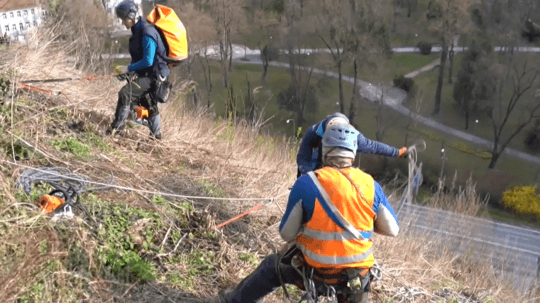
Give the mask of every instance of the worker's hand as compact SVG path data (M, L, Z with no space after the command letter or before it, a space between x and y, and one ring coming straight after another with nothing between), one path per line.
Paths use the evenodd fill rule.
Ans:
M120 65L115 68L116 73L119 75L125 74L129 72L129 70L127 66Z
M399 149L398 159L399 158L403 158L407 156L408 155L408 151L407 147L403 147Z

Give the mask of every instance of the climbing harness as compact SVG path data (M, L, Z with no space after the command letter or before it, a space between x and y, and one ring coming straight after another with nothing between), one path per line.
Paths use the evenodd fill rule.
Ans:
M332 270L316 269L308 265L305 261L301 252L297 247L293 245L277 259L275 266L280 284L283 289L285 296L290 300L290 296L282 279L281 266L291 266L298 274L303 279L295 283L297 287L305 292L302 296L299 302L306 303L317 303L319 295L325 296L327 301L333 302L337 302L337 295L339 294L348 298L354 302L356 298L363 296L365 284L363 280L369 278L372 282L371 269L365 268L355 268L343 269L338 271ZM373 270L377 270L378 266L376 264Z

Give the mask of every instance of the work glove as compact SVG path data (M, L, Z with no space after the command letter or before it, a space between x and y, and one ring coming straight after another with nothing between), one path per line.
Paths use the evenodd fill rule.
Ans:
M403 158L407 156L408 155L408 151L407 147L403 147L399 149L398 158Z
M120 65L115 68L116 73L119 75L125 74L129 72L128 66L127 66Z

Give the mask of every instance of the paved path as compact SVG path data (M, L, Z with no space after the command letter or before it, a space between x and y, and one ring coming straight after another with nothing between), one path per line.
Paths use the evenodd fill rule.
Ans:
M427 72L432 70L436 67L440 65L440 58L438 58L431 63L419 69L405 75L405 77L409 78L413 78L417 76L422 73Z

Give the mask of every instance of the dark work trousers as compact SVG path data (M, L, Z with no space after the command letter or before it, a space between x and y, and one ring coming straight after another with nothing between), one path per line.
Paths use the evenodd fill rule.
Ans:
M118 101L114 120L111 126L112 129L122 130L125 125L125 122L129 115L130 109L136 106L141 105L148 109L149 113L148 121L152 136L161 137L161 124L157 102L152 98L142 97L151 93L155 87L155 80L150 77L139 77L134 80L129 82L123 86L118 95Z
M236 288L230 292L224 294L225 303L254 303L262 301L262 299L276 289L281 286L276 265L280 255L276 254L272 254L265 258L253 273L244 278ZM303 285L303 278L291 264L279 263L279 270L284 284L288 284ZM339 303L368 303L368 293L370 289L370 276L369 274L361 280L364 287L364 292L358 300L352 301L346 298L338 293L337 298ZM319 295L324 295L327 293L321 290L326 288L322 282L314 281ZM342 287L348 287L346 281Z

